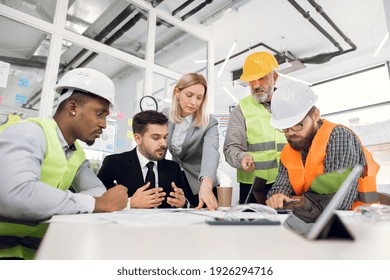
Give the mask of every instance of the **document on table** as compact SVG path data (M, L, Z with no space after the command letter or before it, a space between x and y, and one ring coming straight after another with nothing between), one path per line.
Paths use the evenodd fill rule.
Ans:
M102 223L121 224L136 227L144 227L149 226L153 227L158 226L176 226L196 224L203 224L208 220L214 218L222 218L226 213L222 211L209 211L205 210L183 209L133 209L125 210L109 213L77 214L79 215L56 215L51 218L50 223Z

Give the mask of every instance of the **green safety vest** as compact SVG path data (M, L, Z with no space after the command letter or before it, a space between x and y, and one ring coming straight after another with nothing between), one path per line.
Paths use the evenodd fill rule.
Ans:
M270 123L271 113L266 110L263 105L260 104L255 101L251 95L241 100L239 104L245 119L248 148L247 153L253 156L256 170L250 173L241 169L237 169L237 181L241 183L252 184L255 176L260 177L267 180L267 183L274 183L277 175L280 159L280 153L284 146L287 142L284 134L273 128Z
M47 184L65 191L69 188L74 178L79 167L85 159L85 154L80 145L76 141L75 144L77 150L67 159L61 145L57 135L57 123L52 119L47 119L31 118L26 121L31 121L41 126L44 132L46 141L46 150L44 159L41 170L40 181L47 183ZM43 224L36 222L17 221L0 218L0 258L10 258L33 259L36 250L47 229L48 224ZM6 124L0 127L0 134L9 124Z

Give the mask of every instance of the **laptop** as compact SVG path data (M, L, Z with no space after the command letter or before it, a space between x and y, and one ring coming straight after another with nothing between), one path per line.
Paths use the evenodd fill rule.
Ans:
M295 232L311 240L319 239L334 238L353 239L353 237L334 211L338 209L344 198L346 193L352 188L363 171L363 167L357 164L343 182L338 190L320 215L315 223L308 224L292 214L289 217L285 222L285 226L291 229Z

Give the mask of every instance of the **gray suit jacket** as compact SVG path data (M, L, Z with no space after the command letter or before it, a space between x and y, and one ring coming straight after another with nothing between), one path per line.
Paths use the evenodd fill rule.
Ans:
M215 187L217 183L217 171L220 157L218 149L219 149L219 143L218 122L214 117L210 116L209 125L205 128L198 128L191 125L186 134L182 149L180 154L175 154L171 149L170 145L175 126L176 125L169 120L168 127L168 148L172 155L172 160L177 161L184 171L191 188L194 194L198 194L201 182L199 180L202 176L207 176L213 179ZM166 108L161 112L168 116L168 108Z

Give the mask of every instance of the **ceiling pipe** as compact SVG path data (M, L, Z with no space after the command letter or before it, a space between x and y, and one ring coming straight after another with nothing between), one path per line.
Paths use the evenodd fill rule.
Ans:
M339 49L339 51L343 51L343 49L341 48L339 43L328 33L310 16L309 11L305 11L296 1L292 0L288 0L289 3L294 6L295 9L302 14L302 16L306 19L320 31L324 36L328 38L328 40L332 42L335 47Z
M350 39L346 37L331 19L330 19L319 5L314 6L316 9L331 25L343 38L347 43L351 45L351 49L347 50L343 50L338 42L332 37L314 20L310 17L309 13L302 9L296 2L292 0L287 0L307 19L323 34L339 49L339 51L328 53L319 54L312 57L304 58L294 58L290 57L284 53L282 53L271 47L263 43L259 43L252 46L244 50L234 54L229 58L231 59L237 57L250 50L260 46L263 46L272 51L278 56L285 59L285 61L289 61L298 60L304 63L321 64L330 61L334 57L352 51L356 50L356 45L352 43ZM214 66L224 62L224 59L215 63ZM317 4L312 0L308 0L309 2L313 2L313 4Z
M313 1L308 0L316 9L316 11L320 13L328 22L343 38L352 48L348 50L343 50L338 42L335 41L333 37L322 28L315 20L310 17L309 13L304 10L293 0L288 0L290 4L291 4L310 22L325 36L339 49L338 51L329 53L323 53L311 57L303 58L298 59L303 63L314 64L320 64L325 63L329 61L333 58L340 55L353 51L357 49L356 45L352 43L350 39L346 37L336 25L326 14L320 6Z
M171 14L173 16L174 16L178 13L183 9L196 0L188 0L185 2L180 6L174 10Z
M209 4L210 4L214 1L212 0L207 0L205 1L193 9L183 16L181 18L182 22L183 21L190 17L202 9Z
M316 10L320 15L324 17L324 18L338 33L344 40L346 43L350 45L353 50L356 50L357 48L355 44L343 33L340 29L330 18L324 11L322 7L319 5L313 0L308 0L308 1Z

